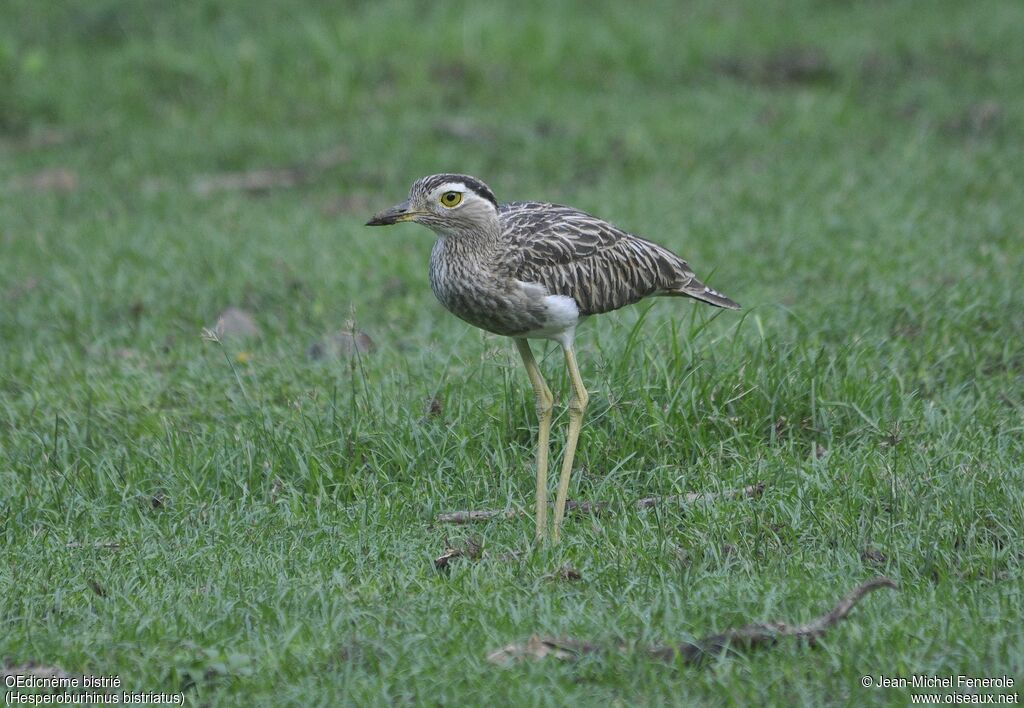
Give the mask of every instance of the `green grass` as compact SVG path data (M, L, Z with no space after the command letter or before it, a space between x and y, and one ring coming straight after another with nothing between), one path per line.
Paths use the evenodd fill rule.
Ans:
M77 672L120 675L130 690L184 692L192 705L384 703L475 704L905 704L909 690L860 688L860 675L965 674L1024 678L1024 349L1024 163L1024 4L1009 2L716 4L527 3L514 12L485 3L188 2L5 2L0 11L0 652L10 666L36 661ZM745 305L738 315L666 300L593 319L580 330L579 359L592 397L570 496L612 503L615 514L569 519L561 547L533 548L530 517L463 528L433 525L435 513L468 508L531 507L535 419L529 384L510 343L463 325L432 299L425 273L433 236L417 226L364 230L365 218L402 198L414 178L447 169L477 174L504 200L538 198L574 204L678 250L711 283ZM646 644L691 638L757 620L808 621L861 581L884 572L903 589L870 596L815 649L793 643L699 668L665 665L638 654L495 668L484 659L491 649L538 634ZM201 196L191 188L198 176L306 163L341 146L346 157L295 189ZM764 482L764 497L645 512L629 507L637 497L730 488ZM307 345L354 318L378 349L353 360L310 362ZM200 332L229 304L253 311L265 336L245 345L204 342ZM560 453L568 388L557 350L547 347L543 365L558 399L553 453ZM437 573L431 559L473 536L484 554ZM75 171L75 190L33 189L33 174L60 167ZM580 582L552 579L564 564L580 570ZM811 71L792 67L793 49L802 51Z

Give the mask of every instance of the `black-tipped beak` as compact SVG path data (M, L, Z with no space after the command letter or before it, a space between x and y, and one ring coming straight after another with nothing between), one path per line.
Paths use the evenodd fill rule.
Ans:
M377 226L390 225L401 222L412 220L415 216L415 212L410 212L409 207L409 202L406 201L378 213L365 224L368 226Z

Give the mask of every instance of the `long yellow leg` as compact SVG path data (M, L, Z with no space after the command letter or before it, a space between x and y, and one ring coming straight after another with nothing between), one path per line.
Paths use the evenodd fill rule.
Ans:
M583 416L589 400L589 396L584 386L578 367L573 347L569 344L563 346L572 392L572 397L569 404L569 427L557 494L554 515L553 541L558 542L560 535L560 528L564 515L568 489L575 452L582 424Z
M539 427L538 432L536 486L536 539L541 540L545 537L547 529L547 479L549 444L549 439L552 416L553 397L543 378L527 340L523 338L516 338L516 343L534 389Z

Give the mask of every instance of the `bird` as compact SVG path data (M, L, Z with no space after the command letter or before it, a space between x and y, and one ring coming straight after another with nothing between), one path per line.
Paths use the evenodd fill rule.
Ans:
M428 227L436 236L429 263L429 281L434 295L447 310L473 326L514 339L534 392L538 422L536 465L535 537L542 542L547 536L549 442L554 399L532 352L529 339L552 340L561 346L570 381L569 422L555 503L551 539L559 542L573 463L589 396L579 371L574 344L577 326L588 317L616 310L651 296L686 297L720 308L740 310L738 303L699 280L686 261L668 249L573 207L538 201L498 202L492 190L483 181L466 174L442 173L422 177L414 182L406 200L371 217L366 226L385 226L411 221Z

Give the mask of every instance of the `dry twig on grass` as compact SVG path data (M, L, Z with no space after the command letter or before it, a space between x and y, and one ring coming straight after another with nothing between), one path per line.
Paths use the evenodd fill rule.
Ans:
M642 509L652 508L659 505L674 504L679 505L700 502L713 502L721 499L744 498L758 498L763 493L765 486L762 482L741 488L725 490L721 492L709 492L705 493L693 492L682 495L675 495L663 497L650 497L641 499L636 502L637 508Z
M0 679L5 680L9 677L19 678L18 677L38 679L60 679L64 680L76 677L59 666L52 666L33 661L20 664L9 663L6 659L0 666Z
M525 513L520 511L510 509L508 510L469 510L446 513L439 514L436 518L437 522L442 523L463 524L482 521L486 521L498 518L509 520Z
M65 544L66 549L78 549L87 548L109 550L119 550L122 544L119 542L101 542L89 543L72 541Z
M264 193L274 189L291 188L309 183L319 177L321 173L347 160L349 152L342 146L318 155L311 161L283 168L255 169L245 171L197 176L192 183L192 191L204 198L221 191L240 191L255 194Z
M651 657L672 662L678 657L685 663L696 665L727 652L737 653L772 646L782 637L794 637L814 645L827 631L844 619L866 594L883 587L897 589L896 583L889 578L880 576L863 583L840 600L832 610L806 624L793 626L783 622L773 622L753 624L711 635L694 642L687 641L650 647L646 651ZM583 656L610 653L608 647L586 640L542 638L534 635L526 643L513 643L492 652L487 657L491 663L507 665L529 659L540 659L549 656L565 660L575 660ZM613 650L621 653L630 650L627 646L620 645Z
M41 170L30 175L14 179L10 183L11 188L15 190L24 190L38 192L47 192L65 194L75 192L79 185L79 178L76 171L67 167L53 167Z
M435 569L439 571L447 571L452 560L461 557L467 557L471 559L477 559L481 557L483 551L483 547L479 540L471 538L466 540L464 544L460 546L448 546L443 553L434 560Z
M724 490L720 492L692 493L662 497L649 497L638 500L635 505L639 509L646 509L661 505L670 504L680 505L701 502L713 502L721 499L744 498L758 498L763 492L766 486L762 483L739 488ZM439 514L436 518L438 523L464 524L497 519L511 520L521 515L530 515L528 511L509 509L504 510L466 510ZM566 505L566 514L601 514L610 510L611 506L605 502L593 502L569 500Z

